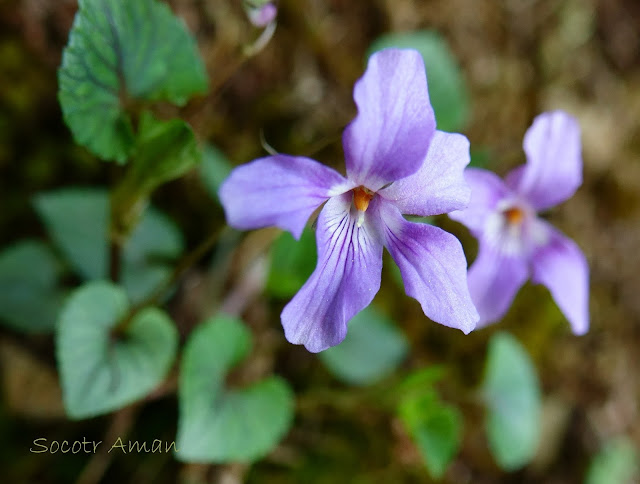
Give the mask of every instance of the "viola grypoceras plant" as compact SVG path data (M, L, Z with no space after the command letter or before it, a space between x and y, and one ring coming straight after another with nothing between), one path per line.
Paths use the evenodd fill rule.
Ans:
M516 168L507 175L504 181L490 171L469 167L464 173L472 191L471 201L467 209L449 214L451 218L465 224L479 241L478 257L469 269L468 279L471 295L480 315L480 326L497 321L505 314L518 290L528 278L547 287L576 334L585 334L589 326L588 301L588 266L584 255L577 245L547 222L537 217L537 212L542 211L570 198L582 182L582 163L579 125L573 117L561 111L539 114L525 135L523 144L527 159L526 164Z
M346 161L347 177L311 159L284 155L268 156L236 168L219 190L229 225L241 229L276 226L289 231L298 239L312 213L325 202L317 221L318 264L312 275L283 311L281 317L287 340L295 344L304 344L309 351L318 352L342 342L346 334L348 321L371 302L380 287L383 247L387 248L400 269L407 294L419 301L426 315L435 321L467 333L474 329L478 316L469 296L466 279L466 261L460 242L452 235L434 226L408 222L401 214L428 216L465 208L470 195L462 173L469 160L469 142L464 136L436 131L434 114L430 103L423 60L416 50L386 49L371 56L365 74L355 85L354 96L359 113L343 132L343 145Z

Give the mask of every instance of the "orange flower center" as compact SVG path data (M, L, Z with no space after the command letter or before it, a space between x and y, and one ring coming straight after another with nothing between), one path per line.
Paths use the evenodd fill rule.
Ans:
M503 214L510 225L519 225L523 221L524 217L524 212L520 208L516 207L512 207L503 211Z
M375 193L366 188L362 186L353 189L353 202L357 210L363 212L367 210L369 204L373 197L374 197Z

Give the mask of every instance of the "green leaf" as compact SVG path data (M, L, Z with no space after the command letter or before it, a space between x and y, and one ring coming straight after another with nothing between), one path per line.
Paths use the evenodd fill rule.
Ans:
M228 176L232 169L232 164L220 150L211 145L205 145L203 156L203 160L200 172L202 180L208 192L214 199L218 200L218 191L222 183Z
M541 422L541 394L535 368L526 351L516 339L507 333L496 333L490 341L485 377L483 385L483 392L488 408L486 423L490 448L498 464L505 470L515 470L525 465L533 458L539 442Z
M328 369L337 377L345 382L356 385L366 385L376 382L391 373L402 361L406 357L408 350L408 343L403 333L387 318L373 307L369 306L359 313L350 321L347 335L344 341L338 345L322 352L319 356Z
M439 479L443 476L447 468L459 450L462 431L462 417L459 411L453 406L440 402L434 390L428 390L421 395L408 397L402 400L398 409L401 420L417 446L432 478Z
M145 215L132 233L125 246L124 255L126 261L133 266L138 266L147 262L160 261L165 262L180 255L184 247L182 236L174 223L164 214L152 208L147 211Z
M619 483L624 484L636 482L640 479L640 453L632 440L626 437L618 437L608 442L594 458L589 467L585 481L585 484L602 484Z
M127 241L123 253L122 283L129 297L134 304L143 300L156 289L168 280L173 271L172 267L176 259L182 254L184 247L182 235L173 222L160 212L152 208L147 210Z
M382 36L375 40L369 49L368 55L388 47L405 48L412 48L418 50L423 57L426 69L430 100L436 115L438 129L446 131L460 131L465 125L469 116L469 98L468 91L459 66L444 38L435 31L414 31L416 32L390 33Z
M74 21L58 74L59 86L59 97L65 120L78 143L84 145L96 155L105 159L123 162L128 158L135 144L135 140L131 123L125 111L129 98L148 101L165 100L182 106L192 94L205 92L207 85L206 72L194 41L181 20L174 16L167 5L153 0L80 0L79 9Z
M403 381L398 388L398 392L405 396L417 395L424 394L425 391L431 390L436 383L444 378L446 371L445 367L440 365L432 365L410 373Z
M125 406L145 396L162 382L174 361L178 340L178 334L169 317L158 308L148 307L136 314L124 333L116 338L111 334L114 327L126 316L129 306L125 292L117 286L106 282L98 281L86 284L72 293L59 318L56 340L57 359L61 378L65 408L70 418L81 419L107 413Z
M244 389L229 389L225 387L225 378L228 372L248 355L250 348L250 333L240 321L227 317L218 317L202 324L192 334L185 348L180 374L179 391L180 413L178 429L176 458L183 461L209 462L252 461L265 455L279 442L290 426L293 415L293 394L286 382L275 376L269 377Z
M65 256L75 271L86 280L107 279L109 258L108 249L109 203L108 193L104 190L92 188L66 188L55 191L37 195L34 201L37 212L43 220L54 243ZM123 248L123 283L132 301L139 302L165 281L171 272L172 262L182 253L183 243L181 235L171 220L153 208L148 208Z
M78 273L86 279L95 279L106 278L108 271L108 237L109 203L107 192L99 189L85 188L66 188L55 191L37 195L34 200L35 207L40 217L43 221L52 240Z
M52 331L54 324L64 296L63 292L56 287L60 273L59 264L51 250L46 245L36 241L24 240L0 252L0 320L12 328L22 331L35 333Z
M120 237L126 238L139 221L140 215L148 203L151 193L159 186L185 174L202 161L202 154L190 126L182 120L159 121L148 112L143 112L140 124L140 130L132 163L124 178L114 191L111 199L112 219L111 230Z
M315 234L313 230L305 228L298 242L289 232L283 232L274 243L271 250L271 265L266 285L267 292L273 296L284 299L292 297L302 286L312 273L316 265L317 257L315 238Z
M158 186L181 176L196 166L202 159L202 155L190 126L179 118L168 121L162 121L155 119L150 113L146 112L142 116L139 136L130 177L135 180L136 187L148 194Z

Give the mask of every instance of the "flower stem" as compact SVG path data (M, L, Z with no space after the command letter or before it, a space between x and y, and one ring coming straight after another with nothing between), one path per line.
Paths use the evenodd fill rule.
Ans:
M110 241L109 254L110 252L109 265L109 276L111 281L117 284L120 278L120 274L122 254L122 248L120 243L112 238Z
M104 441L107 445L101 447L100 451L94 454L85 467L75 484L95 484L100 483L111 463L112 459L115 454L111 454L108 450L110 444L114 443L118 438L124 439L134 425L138 408L134 405L125 407L114 414L104 437Z

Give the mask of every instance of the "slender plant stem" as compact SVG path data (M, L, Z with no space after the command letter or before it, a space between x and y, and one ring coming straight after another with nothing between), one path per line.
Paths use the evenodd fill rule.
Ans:
M123 441L135 422L135 416L136 412L134 406L128 406L116 412L113 416L99 451L93 455L75 483L78 484L98 484L102 479L110 464L115 453L110 453L109 450L119 437Z
M112 282L117 283L120 278L120 274L122 254L122 248L119 242L112 239L110 242L109 252L110 256L109 261L109 276Z

